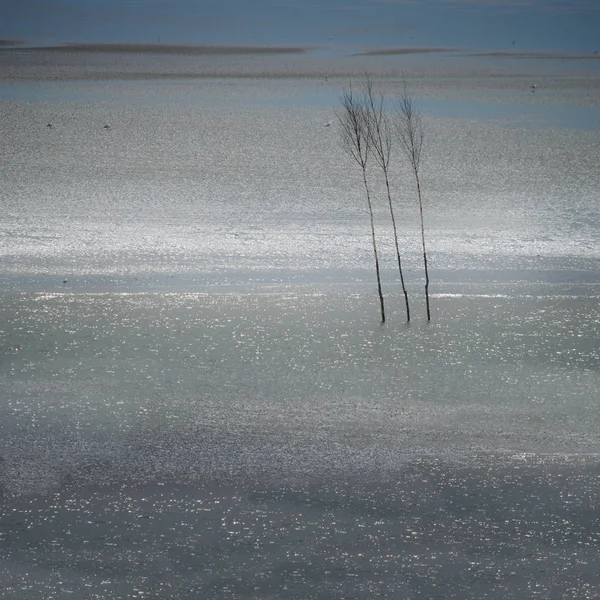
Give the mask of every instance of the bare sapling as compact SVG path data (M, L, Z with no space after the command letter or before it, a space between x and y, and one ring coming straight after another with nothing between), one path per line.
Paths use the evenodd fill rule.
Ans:
M431 320L429 292L429 279L422 197L419 174L422 149L424 142L424 130L421 115L409 90L406 81L404 81L403 91L398 100L398 107L396 125L397 135L404 153L410 164L415 178L420 215L421 234L425 276L425 290L427 321Z
M410 322L410 310L408 296L403 274L397 227L391 195L389 179L389 168L392 150L392 132L389 118L385 111L385 99L382 92L375 90L372 78L367 74L363 82L368 129L369 147L376 162L382 171L385 178L388 202L393 231L400 279L405 301L407 322Z
M367 127L367 117L364 104L355 97L351 85L341 93L340 101L342 106L337 115L341 133L341 139L342 147L357 164L361 167L366 197L370 218L370 227L374 256L381 315L381 322L385 323L385 314L384 299L382 290L379 261L375 232L374 218L372 205L366 172L368 158L370 154L369 139Z

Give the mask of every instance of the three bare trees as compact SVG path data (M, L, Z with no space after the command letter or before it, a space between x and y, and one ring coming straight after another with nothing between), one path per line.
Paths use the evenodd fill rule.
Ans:
M340 125L342 146L361 167L369 212L382 321L385 322L385 311L381 280L380 264L375 232L373 208L367 177L367 160L372 157L382 173L385 180L388 204L393 231L399 274L405 301L407 323L410 321L410 306L403 271L398 232L390 188L389 173L394 136L399 140L401 149L411 168L416 182L420 215L421 236L425 273L425 289L427 320L431 320L429 296L429 281L422 196L419 177L421 155L424 139L424 134L421 116L404 80L403 91L397 98L397 108L392 120L386 111L384 94L376 87L371 77L367 74L362 83L362 94L359 98L354 94L351 83L348 89L343 91L340 99L342 107L337 116Z

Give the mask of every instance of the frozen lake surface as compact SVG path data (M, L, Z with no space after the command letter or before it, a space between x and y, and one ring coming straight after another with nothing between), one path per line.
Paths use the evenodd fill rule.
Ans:
M383 188L374 171L372 181L388 321L380 325L361 175L341 152L333 114L351 66L315 61L302 70L292 58L263 60L263 73L248 56L235 65L172 58L109 58L74 53L44 69L43 54L0 54L5 73L0 83L0 210L0 594L10 598L424 598L594 598L600 596L600 421L600 191L597 74L560 63L556 71L531 61L507 63L452 63L447 78L436 60L416 58L414 88L428 126L423 182L432 282L433 322L425 322L418 214L409 173L396 162L392 171L413 320L406 326ZM379 63L388 93L399 89L399 67L388 56ZM365 57L351 67L360 74Z

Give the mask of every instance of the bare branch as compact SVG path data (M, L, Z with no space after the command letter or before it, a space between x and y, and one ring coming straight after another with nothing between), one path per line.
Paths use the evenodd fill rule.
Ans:
M341 135L341 142L344 149L361 167L365 192L370 219L371 240L373 248L382 323L386 321L384 299L382 289L379 261L376 239L374 218L366 172L367 161L370 153L370 138L368 134L368 117L364 101L354 97L351 84L348 89L343 90L340 99L342 107L337 114Z
M396 131L400 144L414 171L418 173L420 165L421 156L425 135L421 115L408 88L406 80L404 82L403 93L398 100L398 105L396 125Z
M385 98L383 94L380 90L376 90L372 79L367 73L363 83L365 108L367 116L367 132L370 144L370 148L375 159L379 166L387 173L389 166L392 148L392 134L389 119L385 111Z
M342 147L362 168L366 168L367 161L369 154L369 141L367 121L364 107L361 101L354 96L351 83L348 88L343 90L340 96L341 110L336 113L337 118L340 128Z
M405 78L402 95L398 99L396 130L402 148L411 166L415 179L420 215L422 244L425 276L425 289L427 320L431 321L431 316L429 292L429 273L426 246L423 205L419 174L420 161L424 140L424 134L421 116L410 93Z

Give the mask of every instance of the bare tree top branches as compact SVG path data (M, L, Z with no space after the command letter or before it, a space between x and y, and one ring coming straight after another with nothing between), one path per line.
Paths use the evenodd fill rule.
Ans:
M404 81L403 93L398 99L397 117L396 124L396 132L402 148L410 163L416 175L419 169L424 138L424 130L421 115L409 90L406 81Z
M367 120L367 131L371 149L374 159L387 175L392 149L392 134L389 119L385 110L385 100L384 95L381 91L377 89L370 75L366 74L363 83L364 98Z
M364 169L366 168L367 160L370 153L370 142L368 132L366 114L364 103L354 95L351 83L348 88L343 90L340 97L341 109L336 115L340 126L342 146L347 153Z

